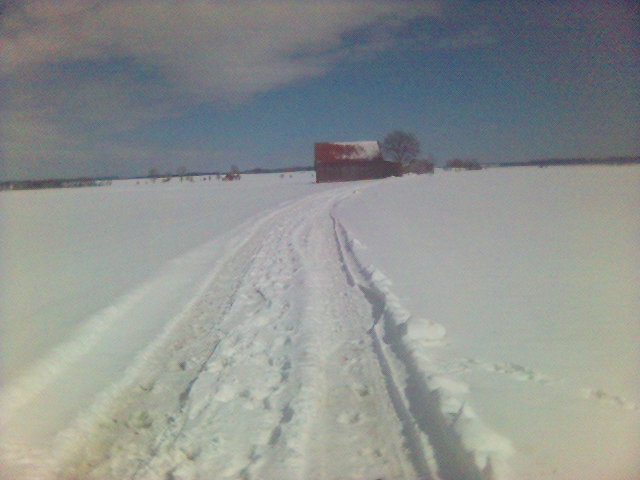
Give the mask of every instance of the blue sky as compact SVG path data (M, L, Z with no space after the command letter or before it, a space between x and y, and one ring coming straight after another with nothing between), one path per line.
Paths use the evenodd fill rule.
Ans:
M553 157L628 155L640 153L640 17L637 1L449 1L363 0L318 1L296 0L227 1L109 0L0 0L1 15L0 97L0 176L5 179L99 175L144 175L153 167L165 173L184 166L193 171L227 170L232 163L242 168L311 165L314 141L382 140L388 132L399 128L416 134L424 153L442 162L455 157L492 161L513 161Z

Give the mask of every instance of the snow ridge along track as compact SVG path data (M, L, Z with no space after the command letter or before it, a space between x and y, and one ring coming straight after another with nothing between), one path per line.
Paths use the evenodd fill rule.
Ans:
M57 476L68 479L80 478L185 479L386 479L478 479L482 477L441 416L437 397L420 380L381 295L355 261L339 223L332 215L332 208L353 193L353 187L347 186L311 196L281 209L256 228L250 229L233 256L217 269L205 291L146 356L127 387L102 408L99 417L66 441L75 447L75 456L68 458Z
M368 332L382 371L386 378L388 392L398 415L404 426L403 432L407 440L407 445L417 466L424 465L425 459L436 477L445 480L480 480L492 478L491 463L482 472L478 469L473 453L464 448L461 438L453 427L456 421L444 416L439 391L429 387L426 380L428 373L421 371L403 339L406 318L402 318L405 314L387 303L387 295L372 278L371 270L375 272L375 268L366 268L359 262L350 245L349 237L341 223L332 215L337 242L340 250L340 257L344 264L343 268L351 282L357 285L371 305L373 324ZM423 452L430 453L428 457L422 457Z

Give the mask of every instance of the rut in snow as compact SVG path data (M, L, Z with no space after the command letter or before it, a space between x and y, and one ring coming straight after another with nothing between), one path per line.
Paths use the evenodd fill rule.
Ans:
M475 463L473 454L464 448L460 436L453 430L450 420L443 415L438 392L429 388L423 376L402 339L398 318L393 318L393 311L386 306L385 296L371 280L370 275L358 261L350 247L345 229L339 221L332 215L336 241L344 271L350 284L357 285L371 306L372 325L368 332L371 336L372 346L377 356L381 370L385 375L388 391L394 405L398 418L402 421L408 445L415 463L422 464L423 460L421 456L425 448L419 444L429 444L426 448L435 458L437 474L444 480L482 480L491 478L490 467L481 473ZM405 377L403 384L398 382L399 377Z
M312 196L281 209L263 224L252 230L212 279L207 290L149 359L150 366L103 414L104 422L90 432L92 439L65 468L65 478L172 478L267 479L454 479L481 478L441 419L437 396L420 383L398 337L393 336L384 303L358 267L344 241L344 232L331 214L333 206L351 194L350 187Z

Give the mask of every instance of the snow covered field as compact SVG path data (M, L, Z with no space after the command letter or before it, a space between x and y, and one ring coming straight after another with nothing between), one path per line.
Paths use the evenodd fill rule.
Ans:
M515 168L327 185L313 184L311 174L246 176L239 182L157 183L116 182L109 187L0 194L2 289L0 304L2 336L1 445L2 478L399 479L403 478L628 479L640 477L639 281L640 167Z
M361 241L354 250L364 266L374 265L378 275L383 272L381 287L405 308L410 335L413 327L419 334L427 321L445 326L447 333L442 347L416 346L412 352L431 385L439 388L448 410L458 416L455 429L464 435L468 446L483 455L507 460L518 479L640 479L640 369L640 213L640 168L582 167L578 168L523 168L437 175L433 178L412 177L380 185L345 203L337 212L353 237ZM371 204L381 205L374 212L366 207Z

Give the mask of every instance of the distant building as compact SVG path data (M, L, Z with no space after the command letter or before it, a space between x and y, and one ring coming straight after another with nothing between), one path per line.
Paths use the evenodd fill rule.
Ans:
M359 142L324 143L315 143L315 160L316 182L320 183L325 182L362 180L369 179L376 179L402 175L402 169L400 163L384 161L379 143L375 141L361 141Z

